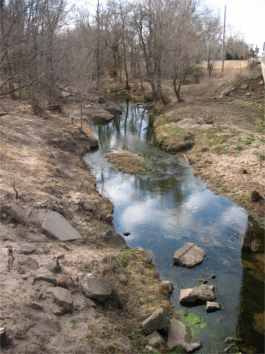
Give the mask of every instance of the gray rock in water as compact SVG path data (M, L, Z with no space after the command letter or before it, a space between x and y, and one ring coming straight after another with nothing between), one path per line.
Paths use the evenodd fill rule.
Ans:
M162 308L158 308L153 314L143 321L142 326L143 330L145 334L149 334L155 331L160 330L166 330L169 326L169 318L168 313Z
M162 345L164 344L164 340L162 336L156 331L151 334L147 336L147 340L149 345L154 348L158 348Z
M187 267L193 267L199 264L204 260L205 254L204 250L193 243L188 242L190 243L187 243L181 248L175 252L174 259L174 263L175 265L179 265Z
M170 322L167 345L169 349L173 349L178 346L182 347L186 352L190 353L200 348L202 344L198 342L190 343L186 341L187 334L187 330L185 325L180 321L176 319L173 318Z
M53 297L55 302L60 308L60 314L70 313L72 312L74 307L73 303L73 299L70 291L61 287L55 287L47 290L47 293L51 294Z
M216 296L215 295L214 286L210 285L202 285L192 288L180 289L180 295L179 300L181 304L186 305L191 305L189 306L205 303L208 301L212 301L215 300Z
M99 279L92 276L87 275L80 280L80 284L81 288L82 291L85 296L96 301L100 303L105 303L114 299L114 290L111 284L107 281L103 279Z
M219 303L218 302L208 301L206 303L206 308L207 312L213 312L221 309L221 307Z
M81 239L81 236L77 230L72 227L72 226L62 215L57 212L53 211L48 211L48 212L41 225L44 232L53 237L61 241L71 241Z

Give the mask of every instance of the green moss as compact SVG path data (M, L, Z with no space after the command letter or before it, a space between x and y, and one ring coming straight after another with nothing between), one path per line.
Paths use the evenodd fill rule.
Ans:
M117 260L120 266L125 267L127 267L129 265L130 259L136 255L138 251L139 250L133 249L124 249L126 250L121 250L121 251L117 256Z

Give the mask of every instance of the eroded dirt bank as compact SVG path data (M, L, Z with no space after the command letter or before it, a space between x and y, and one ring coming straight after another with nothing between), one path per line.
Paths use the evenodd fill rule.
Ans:
M32 115L29 105L7 100L1 102L8 113L0 116L0 203L1 209L0 232L0 282L1 286L0 299L0 327L6 329L6 343L2 342L6 353L46 353L79 353L90 354L105 353L143 353L147 341L141 330L141 322L155 310L161 307L170 312L168 293L161 288L161 284L149 257L143 251L128 249L120 236L115 233L112 224L112 204L97 193L95 181L80 157L91 147L79 128L63 115L50 113L47 119ZM46 212L47 210L59 212L80 233L81 239L70 242L63 242L46 235L39 223L33 221L36 211ZM104 297L99 299L89 297L86 281L90 276L104 282Z
M249 73L239 79L232 81L217 79L196 85L191 85L184 87L185 102L173 105L154 119L154 130L157 141L162 148L173 153L184 153L185 158L187 158L194 168L195 172L215 190L220 193L228 196L247 209L249 213L262 223L262 218L265 214L264 192L265 188L265 161L264 85L260 72Z

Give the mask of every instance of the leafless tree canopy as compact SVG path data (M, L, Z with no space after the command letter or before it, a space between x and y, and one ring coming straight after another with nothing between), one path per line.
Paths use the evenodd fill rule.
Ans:
M144 0L140 1L110 0L104 5L99 0L94 11L90 9L75 16L74 22L68 23L69 14L66 10L67 6L66 0L0 0L0 95L11 95L15 97L29 98L36 107L42 102L53 104L59 101L62 88L77 87L82 91L92 87L100 89L104 80L113 80L123 85L125 89L130 90L131 82L137 80L141 83L148 82L152 90L153 98L165 102L162 86L162 79L171 80L177 99L181 101L181 87L190 75L195 81L199 79L201 62L206 60L209 76L211 76L214 60L220 58L222 31L219 18L215 16L208 10L203 9L197 0ZM235 56L235 51L245 57L248 50L245 44L230 37L228 43L229 53Z

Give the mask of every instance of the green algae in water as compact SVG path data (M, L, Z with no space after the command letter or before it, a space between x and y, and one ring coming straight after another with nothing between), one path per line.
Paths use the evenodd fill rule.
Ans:
M199 315L193 312L176 311L177 316L186 326L189 333L192 338L197 337L199 337L201 331L207 327L207 324L205 320Z

